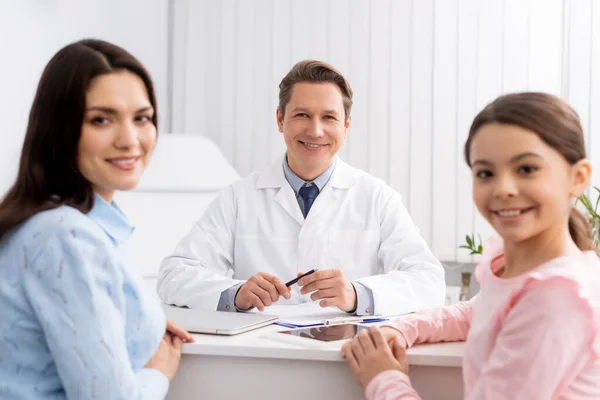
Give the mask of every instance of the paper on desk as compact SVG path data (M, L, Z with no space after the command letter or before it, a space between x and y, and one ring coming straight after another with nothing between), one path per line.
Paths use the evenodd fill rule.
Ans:
M301 327L323 325L324 321L345 318L349 317L349 315L335 307L329 307L323 308L319 306L317 302L292 305L273 305L265 309L263 315L271 315L279 317L278 323L295 327ZM256 309L252 312L258 312Z
M274 323L291 328L349 323L360 323L364 320L380 319L376 316L359 316L351 315L342 311L335 307L331 307L321 308L318 302L312 302L293 305L272 305L265 310L262 314L276 316L280 319ZM258 312L254 309L253 312Z

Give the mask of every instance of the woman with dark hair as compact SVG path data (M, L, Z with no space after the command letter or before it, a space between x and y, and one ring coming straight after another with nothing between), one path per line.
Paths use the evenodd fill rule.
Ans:
M23 399L97 398L110 399L163 399L179 364L182 341L193 341L190 335L172 322L167 323L158 303L143 291L140 279L131 268L127 255L127 240L134 229L112 199L116 190L130 190L137 185L153 151L157 137L156 99L151 78L143 66L128 52L112 44L97 40L84 40L66 46L53 57L44 70L31 110L17 178L0 205L0 398Z
M410 384L405 348L414 344L466 340L463 367L465 399L600 399L600 260L593 244L590 225L573 205L573 200L584 193L590 182L591 167L586 155L584 135L577 113L562 100L549 94L527 92L501 96L484 108L473 121L465 147L465 157L473 177L473 199L479 211L499 234L486 242L482 259L475 271L482 290L472 300L398 319L388 326L363 332L343 346L342 353L365 390L368 399L420 399Z

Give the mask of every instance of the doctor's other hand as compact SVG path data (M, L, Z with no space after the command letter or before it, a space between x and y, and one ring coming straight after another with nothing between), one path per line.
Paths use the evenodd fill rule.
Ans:
M355 312L357 305L357 297L355 289L353 285L344 275L340 269L328 269L318 271L301 279L298 283L302 288L300 293L305 294L313 292L310 296L312 300L321 300L319 303L321 307L334 306L345 312Z
M405 348L399 340L397 335L390 346L383 334L376 326L368 330L363 330L344 346L348 345L347 349L344 353L344 358L346 358L355 377L364 388L380 373L389 370L398 370L406 374L408 373L408 365Z
M236 295L235 300L235 306L241 310L246 310L255 307L262 312L264 308L270 306L282 296L286 299L291 299L290 291L280 279L268 273L261 272L252 276L241 286Z
M178 336L166 333L160 343L158 348L151 359L145 366L145 368L154 369L162 373L168 378L169 382L172 382L179 365L181 357L182 339Z

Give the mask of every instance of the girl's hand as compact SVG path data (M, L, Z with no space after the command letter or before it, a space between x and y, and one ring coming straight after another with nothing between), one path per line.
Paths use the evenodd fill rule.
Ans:
M345 344L342 356L347 359L350 366L356 378L365 389L371 380L380 373L387 370L398 370L408 374L408 366L405 348L401 340L397 336L392 342L391 347L386 340L380 329L376 327L372 327L369 331L363 330L351 341Z

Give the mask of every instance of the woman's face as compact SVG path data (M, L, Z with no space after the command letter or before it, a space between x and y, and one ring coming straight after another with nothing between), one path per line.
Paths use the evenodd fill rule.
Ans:
M92 81L86 95L86 108L78 146L77 165L82 175L92 184L93 190L110 203L116 190L129 190L137 185L149 160L156 142L157 130L152 121L154 110L150 102L145 84L140 77L128 71L119 71L99 76Z

